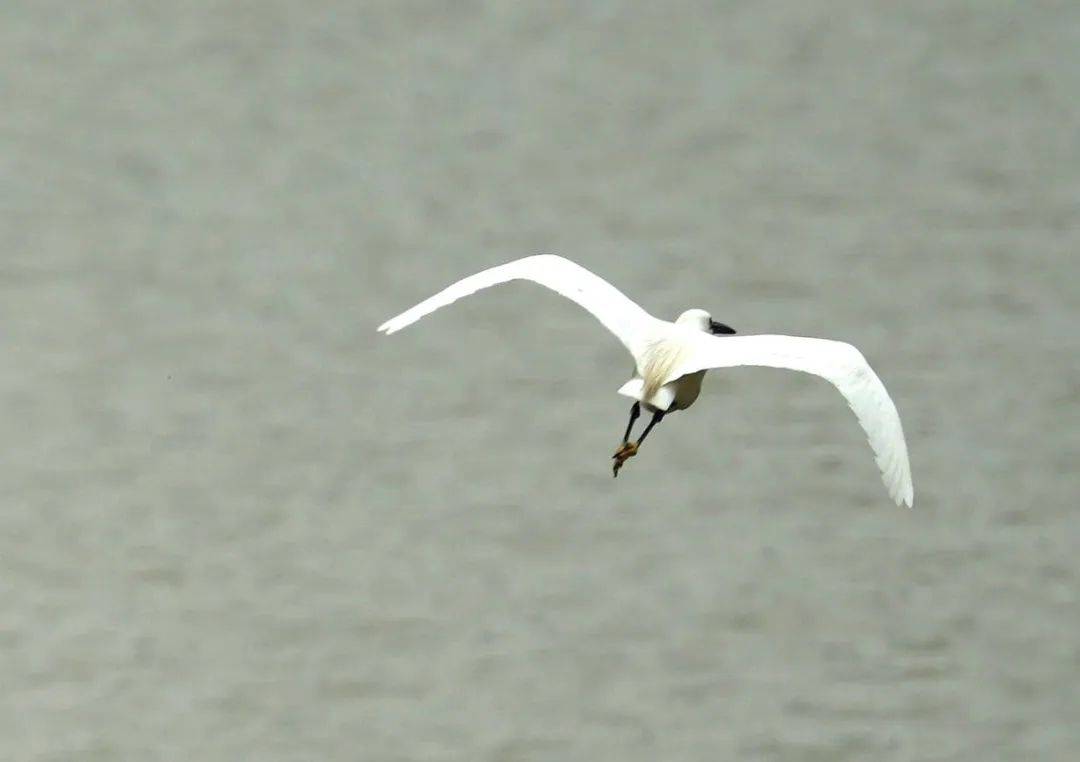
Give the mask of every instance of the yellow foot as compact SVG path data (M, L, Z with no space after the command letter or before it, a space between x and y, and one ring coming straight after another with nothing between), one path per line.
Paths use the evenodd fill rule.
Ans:
M630 442L626 442L620 446L612 457L615 461L613 468L613 476L617 477L618 473L625 461L637 454L638 450L637 444Z

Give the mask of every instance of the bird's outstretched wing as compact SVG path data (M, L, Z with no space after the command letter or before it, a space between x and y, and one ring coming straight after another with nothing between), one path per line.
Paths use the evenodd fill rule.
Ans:
M457 282L379 326L379 331L391 334L411 324L426 315L463 297L488 287L513 280L529 280L549 288L575 302L591 313L623 343L636 359L650 339L654 328L660 322L606 281L572 261L555 255L536 255L517 260L476 273Z
M741 366L763 366L795 370L820 376L832 383L843 395L866 433L887 490L897 504L913 505L913 488L907 449L898 412L884 385L859 351L850 344L830 340L777 335L722 336L695 335L687 336L679 365L671 371L670 381L683 375L705 369Z

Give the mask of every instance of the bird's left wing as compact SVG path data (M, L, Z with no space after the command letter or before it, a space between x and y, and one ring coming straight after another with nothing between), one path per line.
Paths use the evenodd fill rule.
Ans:
M775 335L760 335L716 337L705 334L694 334L686 337L687 344L681 354L679 366L673 369L667 381L704 369L740 366L763 366L796 370L825 378L840 391L857 417L868 438L889 494L897 504L913 505L913 489L907 448L898 412L884 385L859 351L851 344L822 339Z
M490 268L465 278L382 324L377 330L391 334L411 324L426 315L463 297L497 284L520 279L536 282L572 300L591 313L622 342L636 359L648 344L659 321L609 283L576 263L556 255L535 255Z

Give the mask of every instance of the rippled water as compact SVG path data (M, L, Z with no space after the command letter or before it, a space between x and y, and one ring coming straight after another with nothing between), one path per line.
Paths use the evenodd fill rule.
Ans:
M0 753L4 759L399 760L1073 760L1080 743L1080 476L1080 264L1080 14L1073 3L721 3L622 4L205 2L179 4L16 3L0 11L0 365L4 436L0 530ZM562 252L603 274L662 317L699 305L741 331L824 335L857 343L889 386L904 418L915 474L916 510L891 506L854 418L826 383L763 369L713 374L693 411L668 418L615 482L608 469L628 408L614 392L631 368L619 345L573 305L525 284L485 293L387 340L376 324L470 271L536 251Z

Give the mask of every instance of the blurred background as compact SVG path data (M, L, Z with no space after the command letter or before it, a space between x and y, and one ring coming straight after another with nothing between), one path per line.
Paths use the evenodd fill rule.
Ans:
M1066 2L431 2L118 2L7 2L0 11L0 395L5 443L0 476L0 757L6 760L1069 760L1080 747L1080 353L1080 5ZM630 404L614 394L632 368L620 345L579 308L536 286L514 283L462 302L389 339L376 325L461 276L538 251L561 253L598 272L662 318L698 305L741 331L836 337L860 346L892 392L905 422L917 494L913 512L891 505L856 420L829 384L801 375L752 368L712 374L693 412L668 418L614 482L609 468Z

